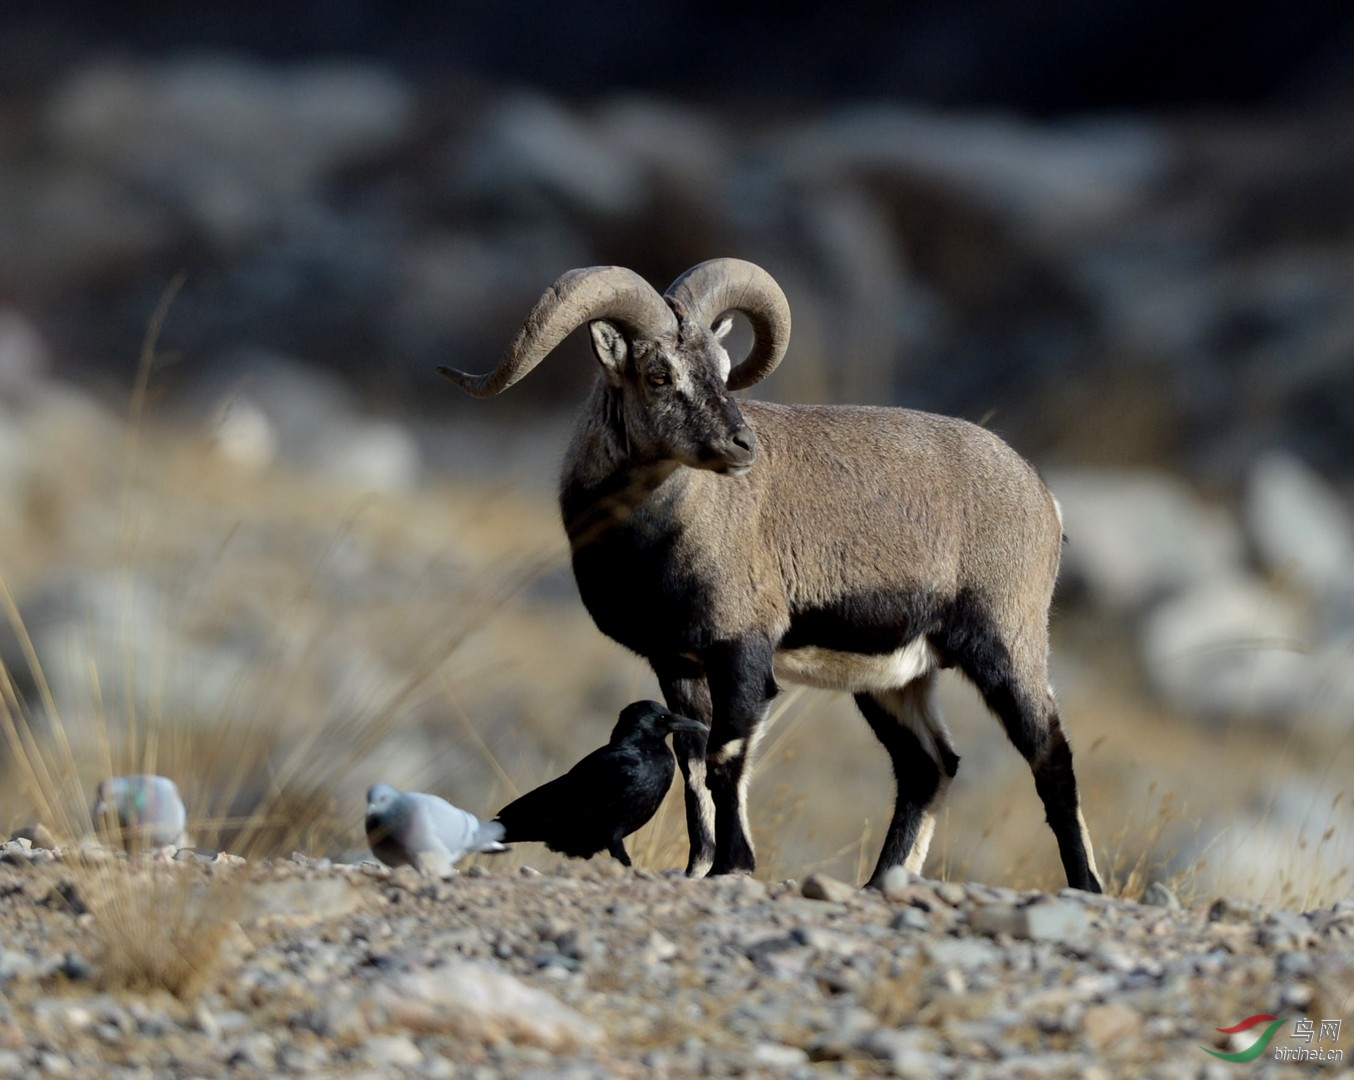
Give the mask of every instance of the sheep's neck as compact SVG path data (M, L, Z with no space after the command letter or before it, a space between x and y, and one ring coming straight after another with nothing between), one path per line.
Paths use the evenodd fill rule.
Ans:
M618 400L605 388L599 388L600 400L595 396L586 409L584 421L577 430L567 459L560 495L560 503L566 531L575 550L599 537L602 533L631 521L636 511L653 497L682 466L671 459L641 460L635 455L626 434Z
M561 494L561 506L566 530L574 550L598 538L601 534L631 521L639 508L650 500L680 466L671 460L632 466L612 472L599 483L588 485L577 482L567 485Z

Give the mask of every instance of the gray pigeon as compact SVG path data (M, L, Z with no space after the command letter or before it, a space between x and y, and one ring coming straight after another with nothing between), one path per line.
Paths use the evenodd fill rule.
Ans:
M365 827L371 849L380 861L389 866L413 865L421 874L445 876L456 862L469 852L495 852L507 850L501 842L505 827L497 822L486 822L434 795L417 792L402 792L388 784L379 783L368 789Z
M91 814L96 827L105 838L120 842L129 850L143 850L174 846L182 843L186 822L186 810L175 781L162 776L143 774L106 778L98 786Z

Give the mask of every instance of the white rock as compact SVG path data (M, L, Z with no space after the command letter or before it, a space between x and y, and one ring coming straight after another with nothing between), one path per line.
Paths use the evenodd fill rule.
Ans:
M269 349L239 349L222 357L215 370L202 379L192 395L205 419L214 451L244 468L256 472L277 461L306 469L332 487L397 494L411 490L419 481L422 465L418 444L403 424L364 416L351 389L333 372Z
M0 399L20 397L45 375L50 365L50 354L46 341L34 325L15 308L0 304Z
M790 167L818 171L866 167L921 177L969 199L1024 231L1061 234L1114 220L1141 198L1172 163L1169 143L1160 130L1147 124L1126 122L1055 126L1031 124L998 116L957 117L891 106L866 106L831 117L799 138L784 142Z
M210 437L213 450L228 461L249 472L260 472L273 463L277 455L279 442L277 430L264 409L247 394L231 395L222 402L213 421Z
M984 939L975 937L959 938L936 937L925 941L923 947L928 959L939 968L951 968L963 971L979 970L999 962L1001 951L996 945Z
M730 152L727 135L717 116L704 115L671 102L625 96L602 106L595 118L597 134L609 144L621 149L649 171L681 186L688 194L698 196L719 186L727 175Z
M1292 894L1317 896L1348 891L1337 876L1343 867L1354 865L1354 809L1347 805L1347 785L1337 780L1321 782L1309 777L1296 777L1278 785L1269 803L1241 816L1218 817L1190 830L1178 858L1179 865L1206 864L1204 883L1213 892L1251 897L1270 905L1292 900Z
M373 1029L385 1025L414 1032L446 1032L458 1037L492 1042L507 1041L537 1045L553 1051L600 1044L605 1036L600 1027L551 995L492 967L469 962L451 961L434 969L402 974L371 987L366 1006Z
M774 1070L793 1069L806 1065L809 1059L807 1052L800 1048L776 1043L760 1042L753 1048L752 1059L755 1064Z
M990 935L1005 934L1018 939L1053 941L1072 941L1082 938L1089 928L1089 919L1084 907L1074 901L1054 900L1018 906L1006 904L987 904L977 908L971 916L971 924L976 931Z
M908 891L917 879L912 873L902 866L893 866L885 873L882 883L882 892L885 898L891 901L898 901L906 898Z
M339 918L357 910L361 905L363 893L344 878L304 877L269 881L252 890L245 919L265 923L276 922L287 925L304 925L314 921Z
M898 1070L925 1070L924 1075L944 1076L951 1070L944 1058L939 1038L932 1030L922 1027L903 1029L880 1027L863 1036L856 1044L860 1050L879 1060L889 1062Z
M356 491L374 491L390 494L407 493L417 486L423 466L416 441L406 428L392 421L363 419L350 417L334 424L325 432L315 450L314 468L331 484Z
M1354 590L1354 513L1346 500L1300 458L1287 452L1275 451L1259 457L1248 474L1243 520L1263 564L1273 573L1290 577L1318 598L1330 589Z
M383 1069L390 1068L412 1068L424 1062L424 1054L409 1036L392 1034L371 1036L363 1041L362 1054L372 1064Z
M20 425L10 417L4 405L0 401L0 530L7 530L23 520L24 512L23 503L30 471L30 445Z
M1220 718L1291 716L1308 706L1318 666L1308 650L1308 630L1305 616L1295 604L1257 581L1237 577L1201 583L1155 607L1143 623L1140 652L1153 687L1172 704Z
M188 634L159 587L143 578L131 581L125 575L111 570L56 580L44 591L21 600L26 623L67 727L85 737L98 738L87 719L94 711L90 703L90 671L98 671L100 689L106 701L136 700L138 708L168 717L193 718L212 717L250 675L258 655L255 641L217 640L203 634ZM175 663L167 665L164 658L173 656Z
M506 99L489 112L483 130L464 149L453 183L475 198L501 198L517 189L518 198L529 199L543 192L591 214L610 216L634 212L640 205L646 189L642 170L627 149L610 140L589 120L543 96L523 94Z
M1184 483L1167 473L1146 469L1051 470L1046 477L1062 508L1067 543L1063 548L1063 584L1082 585L1100 606L1118 612L1135 612L1145 604L1198 582L1241 572L1243 545L1239 529L1226 512L1206 506Z
M47 119L49 137L68 155L95 162L187 211L219 239L230 242L245 238L267 223L290 198L303 195L337 167L382 151L404 136L413 115L413 91L389 69L357 63L314 63L285 68L265 67L234 58L197 56L146 66L113 63L81 69L54 92Z

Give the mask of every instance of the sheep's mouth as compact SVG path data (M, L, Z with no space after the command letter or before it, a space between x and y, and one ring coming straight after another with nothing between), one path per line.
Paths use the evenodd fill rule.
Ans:
M698 463L699 467L725 476L743 476L753 467L756 455L754 450L747 450L733 446L719 449L707 449L699 455Z

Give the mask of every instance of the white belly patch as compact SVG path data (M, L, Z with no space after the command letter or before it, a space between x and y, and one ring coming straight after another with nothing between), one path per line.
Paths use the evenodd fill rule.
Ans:
M891 654L864 654L839 651L813 646L777 651L774 658L774 672L777 679L827 689L857 692L901 688L935 668L938 661L929 643L923 638L918 638Z

